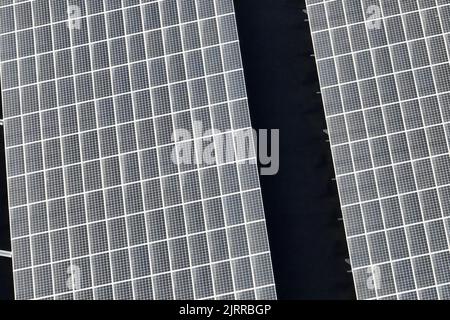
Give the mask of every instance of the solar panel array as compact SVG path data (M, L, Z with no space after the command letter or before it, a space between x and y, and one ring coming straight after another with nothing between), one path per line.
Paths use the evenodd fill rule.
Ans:
M328 129L357 296L360 299L450 299L450 148L450 0L341 0L335 1L307 0L307 6Z
M217 151L223 138L229 138L251 127L232 0L104 0L42 0L26 1L0 0L0 58L15 289L16 299L275 299L276 295L258 175L254 152L247 157L239 157L236 151L244 146L233 143L234 158L219 159ZM192 163L180 163L170 157L189 144L194 146ZM214 142L216 162L210 164L202 162L199 149ZM190 140L173 141L172 133L180 128L194 133ZM196 130L194 123L201 123L203 130Z

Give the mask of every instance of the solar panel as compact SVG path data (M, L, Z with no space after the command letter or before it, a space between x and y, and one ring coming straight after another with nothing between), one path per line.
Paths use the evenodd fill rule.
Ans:
M450 1L340 0L336 1L308 0L307 7L336 175L357 297L361 299L450 299L450 293L450 174L449 140L450 134L450 67L449 63Z
M235 145L233 138L251 127L232 0L117 0L113 1L53 0L16 1L2 0L0 6L0 57L15 291L16 299L276 299L268 240L254 151L246 157L238 157L240 145ZM231 138L232 156L219 159L219 147L224 138ZM201 150L212 144L214 162L203 161ZM178 139L173 134L179 132L192 134L190 138ZM179 161L187 149L193 161Z

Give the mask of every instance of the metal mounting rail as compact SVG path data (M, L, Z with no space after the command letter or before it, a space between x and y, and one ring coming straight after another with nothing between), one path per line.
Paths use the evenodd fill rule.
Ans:
M12 258L12 253L8 251L2 250L0 250L0 257L8 258Z

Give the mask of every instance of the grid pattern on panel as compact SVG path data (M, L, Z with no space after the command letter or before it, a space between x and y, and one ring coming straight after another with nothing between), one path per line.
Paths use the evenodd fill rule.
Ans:
M450 136L450 0L337 0L331 1L307 0L307 8L331 146L356 291L359 299L448 299L450 278L450 158L449 154Z
M276 295L264 214L254 152L243 158L235 142L236 135L250 129L250 122L232 0L104 0L44 0L24 1L2 0L0 7L0 58L15 288L17 299L273 299ZM218 157L223 141L231 141L232 156ZM173 139L173 133L181 128L192 135L182 140ZM208 146L214 161L203 161L201 150ZM181 150L187 151L192 161L180 161Z

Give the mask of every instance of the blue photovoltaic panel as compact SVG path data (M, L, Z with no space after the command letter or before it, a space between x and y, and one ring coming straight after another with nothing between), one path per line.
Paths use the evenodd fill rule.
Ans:
M357 297L361 299L450 299L450 147L450 37L450 0L338 0L332 1L306 0L324 106L328 127Z
M183 0L147 1L143 0L87 1L45 0L23 1L1 0L0 5L0 58L15 289L17 299L276 299L269 247L254 152L248 157L238 157L240 146L233 144L232 156L209 163L202 161L201 147L212 143L217 148L224 137L231 138L251 127L232 0ZM194 161L181 163L179 150L189 146ZM193 134L189 139L175 140L173 134L177 129Z

